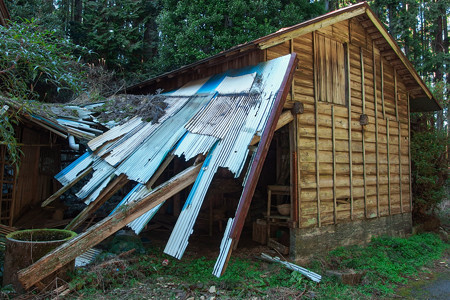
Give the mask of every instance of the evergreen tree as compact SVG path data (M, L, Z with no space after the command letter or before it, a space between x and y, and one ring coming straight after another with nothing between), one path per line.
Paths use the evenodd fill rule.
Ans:
M209 1L201 0L162 0L162 10L157 19L158 27L160 34L160 43L158 48L160 69L166 71L197 60L202 59L234 46L274 32L282 27L290 26L323 13L323 7L321 3L304 0L285 1L263 0L255 1L233 0L225 1L213 0Z

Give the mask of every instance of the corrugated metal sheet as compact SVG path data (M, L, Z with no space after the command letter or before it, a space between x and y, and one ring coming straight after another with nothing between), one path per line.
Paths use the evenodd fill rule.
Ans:
M231 71L191 83L174 92L163 94L168 105L166 113L158 124L144 123L137 119L133 119L120 127L112 130L93 140L90 145L101 157L91 154L83 158L60 177L70 181L78 172L92 163L94 170L93 176L77 195L88 202L94 200L107 185L114 175L126 174L129 179L138 182L134 189L125 197L117 207L143 198L151 192L145 185L171 151L178 156L183 156L187 161L199 154L208 154L206 159L181 212L164 251L174 257L181 258L187 246L195 222L213 177L219 167L227 168L238 177L242 171L249 152L248 147L254 135L263 132L290 59L289 55L275 60L239 70ZM128 225L138 234L160 207L159 205ZM230 220L221 247L221 255L215 269L218 273L222 268L223 255L229 245L228 233L234 220Z
M97 157L90 152L86 152L76 160L60 172L55 175L55 180L56 179L64 186L68 185L74 180L75 180L77 176L89 167L97 158Z
M176 113L172 117L167 119L158 126L146 140L142 142L126 160L121 163L117 169L116 174L126 174L129 179L145 184L151 177L170 150L176 145L178 141L185 133L186 129L183 127L188 120L211 99L211 95L204 95L191 97L187 103Z

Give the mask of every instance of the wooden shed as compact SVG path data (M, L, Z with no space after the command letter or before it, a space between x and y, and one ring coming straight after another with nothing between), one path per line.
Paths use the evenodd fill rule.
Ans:
M372 236L384 234L403 235L410 233L412 224L411 217L412 200L411 192L410 137L410 112L440 110L440 106L384 26L366 3L360 3L327 14L222 52L213 56L126 89L128 93L145 94L161 89L168 91L179 87L189 81L273 59L291 53L296 53L299 60L288 98L284 107L284 123L289 123L282 138L288 149L282 155L289 165L288 183L267 185L268 199L267 212L264 220L254 226L261 225L269 241L273 234L268 226L272 224L289 228L290 255L293 259L307 256L322 250L369 241ZM287 217L282 217L272 206L269 200L278 194L289 195L290 212ZM275 165L278 178L283 170L280 148L276 146ZM263 172L260 182L268 175ZM265 164L270 164L270 154Z

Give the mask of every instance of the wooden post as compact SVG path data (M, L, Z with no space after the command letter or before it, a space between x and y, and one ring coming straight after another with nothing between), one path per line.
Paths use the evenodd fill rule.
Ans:
M399 170L399 189L400 207L401 213L403 213L402 193L402 174L401 155L401 123L402 122L398 121L398 152Z
M395 68L394 71L394 93L395 107L395 111L396 121L399 121L398 108L398 95L397 78L397 72Z
M105 239L129 223L190 185L193 184L200 170L202 165L198 164L187 169L166 182L157 187L147 196L139 201L132 202L126 205L87 230L87 231L68 241L40 259L30 266L18 272L18 278L25 289L28 289L49 275Z
M319 159L319 130L318 121L319 123L318 110L319 102L318 95L317 70L317 52L316 33L314 32L312 33L313 37L313 58L314 56L313 62L314 84L314 89L315 111L315 148L316 170L316 182L317 204L317 223L319 227L321 227L320 196L320 190Z
M411 142L410 113L410 97L408 92L407 97L407 103L408 123L408 147L409 173L409 201L410 207L409 212L412 212L412 180L411 161Z
M348 120L348 137L349 159L349 176L350 210L350 217L352 221L354 217L353 209L354 211L353 194L353 181L352 158L352 108L351 91L350 64L350 48L347 44L346 59L347 66L346 67L347 77L347 81L346 85L347 85Z
M383 59L380 55L380 66L381 84L381 91L382 109L383 116L384 120L386 118L385 111L384 91L384 74L383 63Z
M333 167L333 205L334 219L334 223L337 224L337 215L336 194L336 162L335 137L334 106L335 105L331 105L331 113L332 133L332 153L333 159L332 157Z
M362 152L363 158L362 156L363 162L363 176L364 198L364 214L366 218L368 217L367 208L367 196L366 175L366 162L365 151L366 153L365 144L365 129L363 125L361 129L362 133ZM364 56L362 47L360 47L361 80L362 105L362 114L365 114L365 81L364 60Z
M372 43L373 55L373 74L374 96L374 102L375 124L375 135L376 157L376 192L377 198L376 196L377 208L377 217L380 217L380 202L379 179L379 157L378 126L378 112L377 93L376 66L376 58L375 51L376 47L374 42ZM381 57L380 55L380 59L381 61Z
M389 118L387 118L386 121L386 125L387 145L387 159L388 179L388 210L390 216L391 214L391 187L390 168L390 132L389 134L390 128L389 124L390 126Z
M290 92L291 96L291 100L294 101L294 95L295 79L295 75L293 80L292 80ZM295 52L294 45L294 39L290 39L290 52L291 54Z

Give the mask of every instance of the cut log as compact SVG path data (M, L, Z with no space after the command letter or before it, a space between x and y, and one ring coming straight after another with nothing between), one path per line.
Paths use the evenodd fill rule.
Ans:
M148 196L138 201L130 203L117 210L114 214L107 217L78 236L70 240L43 257L32 265L18 272L18 277L25 289L28 289L50 274L89 249L99 243L148 211L192 184L193 184L201 168L201 164L188 168L171 179L155 188Z

